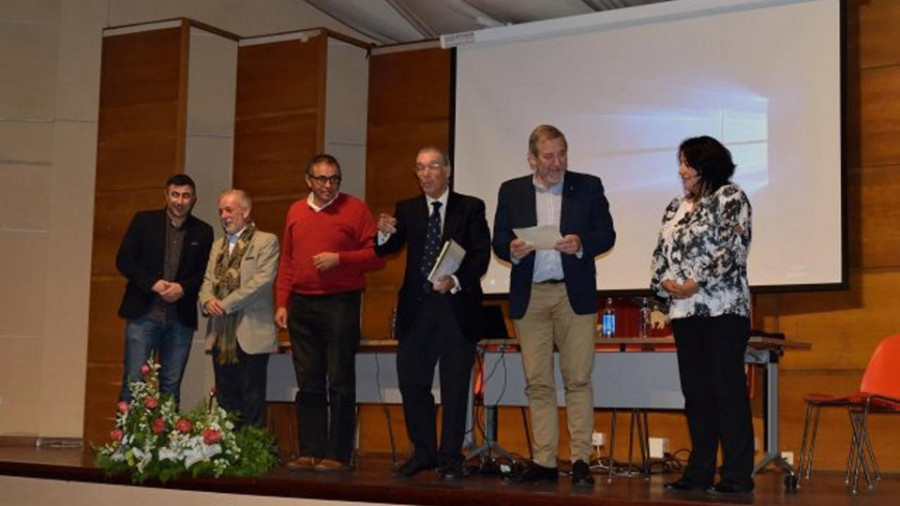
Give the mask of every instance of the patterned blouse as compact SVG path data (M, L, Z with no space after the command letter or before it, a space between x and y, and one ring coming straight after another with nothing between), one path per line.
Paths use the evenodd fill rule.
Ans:
M688 299L670 299L669 315L670 319L698 316L710 317L731 314L749 317L749 289L747 277L747 260L751 237L751 206L745 194L737 185L727 184L697 202L692 202L681 196L674 199L665 210L657 246L653 255L651 289L662 297L669 298L669 294L660 286L663 280L672 280L682 284L689 278L697 282L700 290Z

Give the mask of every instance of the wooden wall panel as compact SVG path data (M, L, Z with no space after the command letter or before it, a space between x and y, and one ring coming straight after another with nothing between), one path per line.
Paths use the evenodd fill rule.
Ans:
M123 323L116 315L125 284L115 268L115 256L130 219L136 211L164 207L163 184L170 175L183 172L184 161L188 39L188 25L183 22L181 27L111 36L103 38L95 202L95 209L87 365L84 435L87 441L105 441L114 419L114 408L122 373Z
M120 367L123 359L125 322L117 314L126 282L120 275L113 277L95 277L91 283L91 303L89 311L89 320L90 338L88 342L88 350L89 364L114 364Z
M281 199L269 200L254 198L252 211L254 221L260 230L268 231L282 237L284 230L285 218L288 211L294 201Z
M854 40L848 40L848 44L852 47L858 47L860 57L859 62L860 68L869 68L900 64L900 54L897 49L900 45L900 30L896 30L900 23L900 4L894 0L853 0L849 2L851 13L851 22L859 26L855 32L859 36Z
M123 372L120 363L109 363L93 362L88 364L87 371L85 410L86 423L84 429L84 438L86 442L95 442L100 443L109 441L109 432L114 426L116 413L114 403L118 396ZM118 361L121 362L121 354Z
M900 257L897 253L900 249L900 208L896 199L900 192L900 165L864 167L851 177L851 185L858 189L859 201L858 217L852 214L856 206L851 202L850 223L859 229L858 240L862 266L866 268L892 268L900 267Z
M239 121L235 131L235 142L233 182L236 187L247 190L256 198L288 197L292 201L309 191L303 178L305 162L322 149L316 136L318 128L318 119L314 112L297 112L283 115L250 117Z
M891 270L879 270L855 271L851 273L850 290L776 295L777 305L767 317L767 328L775 328L791 338L812 343L813 349L809 351L798 351L786 354L782 363L784 370L841 370L860 371L866 367L869 358L878 342L887 335L900 332L900 322L896 319L900 311L900 298L896 297L896 287L900 279L900 271Z
M98 152L97 191L108 191L146 188L165 180L170 175L167 171L181 148L172 120L178 113L178 104L172 101L142 104L100 109L98 136L101 140Z
M303 42L297 40L239 47L238 66L233 175L234 186L250 191L255 200L271 202L279 200L293 202L309 191L303 179L303 167L310 158L324 149L324 98L327 49L327 36L320 35ZM282 216L274 233L283 233L284 216Z
M860 131L861 165L866 166L900 165L900 105L900 65L866 69L860 72Z
M413 449L407 437L406 428L401 405L382 406L375 404L360 404L358 413L359 451L364 453L387 454L391 452L391 430L393 434L394 450L398 458L402 462L407 454Z

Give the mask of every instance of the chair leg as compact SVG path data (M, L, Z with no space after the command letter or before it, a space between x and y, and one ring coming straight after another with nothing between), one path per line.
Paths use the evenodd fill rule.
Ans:
M865 448L868 454L869 460L871 464L874 476L876 481L881 480L881 475L878 467L870 437L867 428L867 414L863 424L863 443L865 444Z
M851 444L852 448L851 456L853 464L853 471L851 487L851 494L858 494L860 473L864 475L869 489L873 489L874 485L869 470L869 464L866 459L866 451L864 444L868 406L862 412L854 412L851 406L848 409L851 418L852 440Z
M847 466L845 476L845 485L851 485L851 479L855 470L856 460L857 455L856 450L857 438L856 419L852 407L848 407L848 413L851 429L851 443L847 459Z
M868 414L869 410L867 405L865 410L860 414L858 426L860 430L859 439L859 455L865 472L865 476L868 487L871 490L875 488L875 484L870 473L871 468L872 474L876 480L880 479L880 474L877 468L877 464L874 458L874 452L872 448L867 428Z
M821 406L815 406L814 411L814 415L810 445L807 467L807 479L809 479L811 470L813 467L819 422L821 411Z
M798 481L803 478L804 463L808 464L807 451L808 453L808 440L810 429L811 417L813 409L813 403L807 403L807 407L801 446L797 471L798 475ZM809 468L807 468L806 475L807 482L809 480L810 474Z

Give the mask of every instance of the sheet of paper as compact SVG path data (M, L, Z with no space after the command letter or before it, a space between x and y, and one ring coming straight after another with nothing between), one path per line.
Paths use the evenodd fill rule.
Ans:
M559 231L558 225L546 225L544 226L539 226L523 228L515 228L513 230L517 237L533 245L538 250L552 250L556 244L562 237Z
M442 276L454 274L458 269L462 262L467 251L457 243L451 239L445 242L439 255L427 279L435 284L438 278Z

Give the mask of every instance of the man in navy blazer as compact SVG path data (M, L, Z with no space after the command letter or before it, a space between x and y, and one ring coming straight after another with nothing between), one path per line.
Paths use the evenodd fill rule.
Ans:
M450 164L445 154L436 147L425 147L419 151L416 160L416 173L423 195L399 202L393 215L381 214L378 221L379 235L375 250L378 255L385 255L399 251L405 243L408 247L404 282L399 294L395 333L398 340L397 369L408 435L414 447L413 456L392 474L399 477L410 477L424 470L438 468L438 476L445 480L461 479L463 458L461 449L464 437L469 389L482 296L480 279L486 272L490 257L490 235L485 216L485 204L479 199L449 191ZM432 284L427 278L441 245L451 239L467 250L464 259L455 274L438 277ZM442 412L440 447L437 443L435 405L431 390L435 366L439 363Z
M562 132L550 125L540 125L531 132L527 159L534 174L507 181L500 188L494 224L493 250L497 256L511 264L510 311L520 343L533 429L533 462L514 479L519 482L557 481L558 417L553 365L554 345L558 348L561 372L565 383L568 430L570 435L573 485L590 487L594 482L589 466L593 425L593 398L591 375L593 365L597 307L595 257L611 249L615 241L615 232L601 181L596 176L567 171L567 142ZM517 237L513 229L546 225L557 226L561 237L552 249L541 250Z
M127 229L116 258L117 268L128 281L118 315L126 319L123 379L119 399L126 401L132 400L127 383L142 379L140 369L151 355L158 352L160 392L175 396L176 402L180 397L180 383L189 354L193 333L197 326L197 299L213 238L212 227L190 214L196 200L195 182L186 174L175 174L167 180L165 193L166 205L164 209L136 213Z

